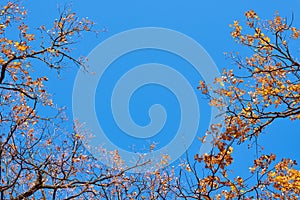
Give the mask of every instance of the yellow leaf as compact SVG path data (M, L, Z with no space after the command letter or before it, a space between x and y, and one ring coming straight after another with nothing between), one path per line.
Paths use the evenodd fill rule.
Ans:
M23 51L24 51L29 47L25 46L20 46L19 45L18 50Z

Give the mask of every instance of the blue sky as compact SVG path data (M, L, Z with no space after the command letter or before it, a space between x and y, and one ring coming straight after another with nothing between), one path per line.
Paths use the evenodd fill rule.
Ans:
M230 31L229 24L236 19L243 21L245 11L252 9L256 11L261 18L272 18L276 10L283 16L290 17L293 11L295 18L295 25L300 26L300 1L291 1L273 0L263 1L259 0L251 1L243 1L237 0L221 1L217 0L207 1L192 0L188 1L176 0L171 1L145 0L136 0L120 1L112 0L108 1L90 0L81 1L76 0L72 2L74 12L83 17L87 16L96 23L96 29L107 29L107 32L100 33L97 37L91 34L85 35L82 42L75 46L74 56L82 55L87 56L99 43L116 34L133 28L150 27L161 27L175 30L187 35L201 44L210 55L218 67L220 71L224 68L230 68L231 62L225 59L224 52L237 51L245 51L241 47L235 44L229 33ZM103 122L106 132L114 132L109 137L122 148L127 148L133 143L140 143L136 139L124 136L115 125L109 109L104 98L108 98L110 85L114 78L120 76L123 72L139 64L151 62L158 62L172 66L188 77L192 86L196 88L201 76L197 75L185 61L168 53L148 50L136 52L127 55L115 61L111 69L116 69L120 66L127 66L114 72L107 71L107 76L97 90L96 98L98 103L95 108L102 113L97 113L99 120ZM176 100L168 90L152 85L148 85L134 94L130 103L131 114L136 123L144 125L150 122L146 112L152 103L162 103L168 112L168 119L165 127L156 140L160 142L158 147L167 144L180 120L180 111ZM299 159L299 139L298 132L299 122L290 122L281 120L269 129L270 134L262 136L262 142L267 152L272 150L280 156ZM61 106L65 105L69 109L68 113L71 119L72 95L73 85L76 75L77 69L71 67L62 71L61 81L55 81L55 73L51 74L48 87L54 95L55 102ZM50 21L58 15L57 6L70 1L46 1L33 0L23 2L28 10L28 20L32 27L36 27L41 24L49 25ZM201 122L198 135L203 136L209 120L209 108L198 92L201 112ZM195 152L199 147L199 143L196 138L191 148ZM242 148L236 154L245 155L246 149ZM238 161L245 162L245 156L239 156ZM150 141L143 141L140 145L144 144Z

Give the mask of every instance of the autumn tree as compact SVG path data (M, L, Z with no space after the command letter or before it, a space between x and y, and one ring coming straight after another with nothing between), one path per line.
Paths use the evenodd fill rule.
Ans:
M249 49L250 55L242 56L236 52L227 54L234 62L238 69L224 69L222 77L216 78L216 83L224 87L214 90L203 82L200 82L199 88L210 100L210 105L219 108L224 114L224 124L214 124L207 134L213 137L213 149L211 153L195 156L195 161L204 165L206 175L201 177L196 167L190 169L196 181L190 194L194 199L273 199L298 199L300 192L300 171L296 168L297 162L289 157L276 162L276 154L264 154L257 141L260 136L274 121L286 118L292 120L300 120L300 64L297 58L299 54L299 40L300 30L293 26L293 18L289 21L278 14L271 20L261 20L255 11L250 10L245 13L245 26L240 25L240 21L236 21L231 25L232 29L231 35L237 43ZM250 167L249 175L242 177L237 171L232 172L231 166L234 160L233 151L241 145L247 145L251 148L256 149L256 158ZM182 192L182 196L187 195Z
M195 155L193 161L188 159L177 168L168 167L143 173L127 173L127 171L145 164L145 161L132 166L124 166L122 160L117 151L107 152L102 148L103 155L115 166L109 168L97 161L83 146L82 139L88 135L81 123L74 122L71 130L67 128L65 116L62 109L56 107L44 85L48 80L47 73L52 69L59 71L67 65L76 66L81 70L87 70L84 58L73 58L72 45L79 41L84 32L93 32L94 23L84 18L80 18L67 7L62 7L58 17L50 28L40 24L37 32L26 25L26 10L14 2L8 2L0 8L0 63L1 67L0 82L0 199L273 199L298 199L300 192L300 171L296 168L297 162L287 157L277 162L275 154L264 154L262 150L256 151L256 157L249 169L249 176L244 176L231 169L234 160L233 151L241 145L247 145L251 148L259 149L257 141L263 131L275 121L285 118L292 120L300 120L300 64L296 57L297 53L292 47L299 47L300 30L293 26L292 19L290 21L277 15L271 20L263 20L252 10L245 13L246 23L243 30L238 20L233 22L231 35L237 43L249 49L250 54L246 57L231 53L227 55L235 62L238 69L224 69L223 76L216 79L216 83L221 85L221 89L215 90L201 81L199 88L210 101L210 105L219 108L224 118L224 124L213 124L202 141L209 136L213 136L213 150L203 155ZM44 68L37 73L36 68Z
M16 2L8 2L0 7L0 63L1 67L0 80L0 179L0 199L115 199L133 199L142 195L154 198L166 195L158 192L163 186L162 182L168 182L169 175L156 180L152 173L134 176L124 173L145 163L138 163L133 166L123 166L117 151L111 152L103 152L109 162L113 163L115 167L109 168L102 164L86 151L81 140L86 134L80 123L74 123L72 130L65 128L67 123L62 109L56 107L44 85L48 80L47 74L51 68L59 72L67 65L78 67L74 69L86 70L84 58L74 58L72 51L72 45L78 42L84 32L94 32L93 28L94 24L86 18L81 18L71 11L68 6L61 7L58 18L54 21L52 27L39 26L38 30L26 26L26 10Z

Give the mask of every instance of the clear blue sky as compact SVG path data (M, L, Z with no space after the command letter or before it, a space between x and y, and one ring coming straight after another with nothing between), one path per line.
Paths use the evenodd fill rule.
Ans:
M82 55L87 56L94 47L107 38L128 29L144 27L160 27L172 29L183 33L191 37L204 47L217 65L220 70L225 67L230 69L230 62L224 58L223 52L239 51L244 49L234 43L229 33L230 29L228 25L236 19L244 21L244 12L249 9L255 10L261 18L271 18L276 10L283 16L290 17L293 11L295 18L295 25L300 26L300 1L291 1L273 0L263 1L259 0L251 1L230 0L226 1L215 0L209 1L192 0L188 1L176 0L169 1L155 0L136 0L120 1L112 0L108 1L90 0L81 1L76 0L72 2L74 11L81 16L87 16L97 24L96 29L107 28L107 32L100 34L97 38L92 35L84 35L84 41L76 45L75 56ZM160 145L166 144L180 121L179 116L178 103L168 91L152 86L147 86L133 96L131 103L131 113L137 124L144 125L148 123L147 112L150 104L159 102L166 106L169 118L163 131L156 139L160 141ZM269 129L270 133L262 137L266 152L273 151L281 157L291 157L299 160L299 141L300 137L297 129L300 123L294 122L280 121ZM121 58L113 65L126 65L129 69L135 65L150 62L160 62L175 67L181 64L182 73L188 76L192 85L196 88L198 80L202 78L190 71L185 71L190 69L183 61L176 57L168 54L158 55L159 52L144 51L133 54L129 54L127 58ZM122 72L108 72L108 76L103 83L104 87L98 86L97 96L99 104L95 107L105 113L97 115L103 122L104 129L114 134L109 136L113 141L124 148L128 147L132 143L140 142L132 138L126 137L115 127L107 107L102 108L104 100L100 94L110 95L106 91L109 87L109 82L114 75ZM76 74L76 68L62 71L62 80L56 82L53 73L48 86L54 96L55 102L59 105L67 105L71 119L72 95L73 84ZM42 24L48 24L57 14L57 5L63 5L65 1L48 1L32 0L23 2L29 11L29 22L33 27ZM209 109L202 99L201 111L201 122L198 135L202 136L207 127ZM199 142L195 141L191 147L193 151L199 147ZM246 149L240 149L237 153L245 155ZM238 156L240 161L245 161L245 156ZM197 97L201 99L200 91Z

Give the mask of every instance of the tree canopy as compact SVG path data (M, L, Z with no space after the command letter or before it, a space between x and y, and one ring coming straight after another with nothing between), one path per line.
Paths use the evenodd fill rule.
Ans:
M228 53L227 56L234 61L234 67L224 69L222 76L215 81L222 86L216 90L201 80L198 88L210 101L210 106L219 108L224 118L224 124L213 124L202 139L203 142L209 134L213 139L213 150L203 155L199 155L194 152L187 152L195 155L193 160L186 160L186 164L177 168L167 167L143 173L128 173L128 171L145 164L137 162L134 166L124 166L118 151L108 152L103 149L99 149L115 167L110 168L102 164L85 149L82 139L88 135L80 122L73 122L71 131L64 127L67 122L62 108L55 107L47 90L43 85L48 81L47 72L51 69L60 70L67 65L74 65L86 71L85 58L75 58L72 53L72 46L79 41L81 34L87 32L94 32L94 23L86 18L79 17L67 7L61 9L58 19L54 20L52 27L39 26L38 31L33 31L26 23L26 10L16 2L8 2L0 8L0 63L1 67L0 78L0 181L0 199L206 199L298 199L300 194L300 171L296 168L297 162L290 157L278 161L275 154L265 154L256 141L261 135L274 121L283 119L300 120L300 64L298 60L300 29L293 26L293 17L289 20L277 14L270 20L261 19L255 11L250 10L245 13L245 25L237 21L233 21L231 36L242 47L249 49L249 55L244 56L236 53ZM240 175L238 171L232 171L231 167L235 159L233 151L241 145L247 145L255 150L255 158L247 176ZM34 72L38 68L44 68L43 73ZM44 112L45 108L51 111Z

